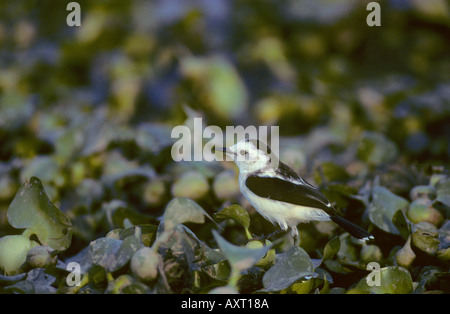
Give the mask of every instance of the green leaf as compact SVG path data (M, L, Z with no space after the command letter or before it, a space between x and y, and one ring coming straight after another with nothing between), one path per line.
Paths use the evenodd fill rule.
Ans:
M232 267L238 271L241 271L249 268L256 264L259 260L265 256L271 247L268 245L258 249L251 249L234 245L225 240L217 231L213 230L213 235L221 251L224 253Z
M8 221L13 227L21 229L27 229L27 234L35 234L43 245L47 245L56 250L62 251L66 249L70 246L73 231L71 222L68 217L53 204L50 201L40 180L36 177L32 177L29 182L25 183L19 190L9 207L7 215Z
M355 287L356 291L355 292L363 293L390 294L410 294L413 290L413 283L411 275L408 270L402 267L398 266L390 266L379 269L379 274L377 274L377 270L375 270L367 276L362 279ZM376 275L379 275L379 285L377 284L376 279Z
M328 261L333 259L335 255L339 252L340 248L340 237L336 236L328 242L325 246L322 259L312 259L313 268L316 269L323 263L325 263Z
M237 204L233 204L224 208L220 211L219 212L214 214L214 218L219 221L219 222L227 219L231 219L235 221L241 225L245 228L248 229L250 225L250 218L248 212L241 206Z
M263 280L264 291L270 292L279 291L287 288L300 279L307 276L311 276L313 273L313 266L309 255L301 247L292 247L289 251L278 256L275 265L270 268L264 275Z
M450 179L443 179L437 184L436 189L436 196L437 194L436 200L446 205L446 215L450 217Z
M348 173L345 168L338 165L332 162L324 162L315 170L314 175L315 180L318 184L322 184L328 182L340 182L347 181L350 177Z
M196 202L188 198L181 197L177 197L170 201L167 205L164 214L164 231L171 230L179 224L189 222L200 223L204 223L204 217L205 215L209 216Z
M103 267L108 272L113 272L119 269L129 262L134 253L143 246L140 240L140 236L128 236L124 241L116 239L103 237L91 242L89 246L89 251L93 264Z
M324 249L322 261L329 260L333 259L335 255L339 252L340 248L340 238L337 236L336 236L327 243Z
M0 272L3 272L7 275L12 275L16 274L20 272L21 265L26 261L26 257L29 250L39 244L31 240L27 236L21 235L8 235L0 238Z
M372 201L369 205L368 212L370 221L376 225L379 228L389 233L400 235L400 231L396 227L393 222L394 214L400 209L406 209L410 203L405 199L396 195L385 188L380 186L373 187L372 196Z
M156 225L148 224L142 224L144 225L135 226L125 229L121 230L119 233L119 239L123 240L126 238L135 234L137 228L140 228L141 232L141 239L142 243L146 246L151 246L151 245L154 241L156 237L157 227Z
M103 237L95 240L89 244L89 250L92 261L94 265L98 265L103 267L106 271L110 272L114 271L124 265L117 265L116 259L116 255L122 245L123 241L117 239L107 238Z
M120 153L114 151L106 155L103 168L102 181L107 186L112 186L118 181L125 178L132 177L142 177L150 180L155 177L155 171L148 165L140 165L135 161L131 161L126 158Z
M248 106L248 96L246 88L239 74L231 63L227 59L217 56L208 58L188 57L181 59L181 70L183 75L199 82L206 94L210 105L210 109L223 118L237 118L244 112ZM232 89L233 93L229 92Z
M60 176L59 171L59 166L54 157L45 155L43 156L37 156L30 161L23 169L20 176L21 181L25 181L32 176L39 177L42 181L47 182L51 181Z
M171 192L174 197L184 197L193 199L198 200L204 197L208 193L209 189L209 184L206 177L199 171L188 171L179 176L176 181L172 184L171 188Z
M360 159L368 163L376 166L393 161L397 156L398 151L396 145L381 133L369 132L365 132L358 148L357 154Z
M408 238L411 233L411 227L404 213L400 208L399 210L397 210L393 217L392 221L393 223L404 239L408 239Z

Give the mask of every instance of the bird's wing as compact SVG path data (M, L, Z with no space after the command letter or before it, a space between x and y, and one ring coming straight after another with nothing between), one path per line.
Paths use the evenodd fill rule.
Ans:
M245 182L246 185L252 192L261 197L302 206L315 208L319 208L331 215L335 214L331 205L327 198L319 191L310 185L301 182L295 183L275 177L264 177L256 175L250 175Z
M302 179L295 171L285 164L283 162L279 161L278 170L277 168L276 173L285 177L289 177L294 179L302 181Z

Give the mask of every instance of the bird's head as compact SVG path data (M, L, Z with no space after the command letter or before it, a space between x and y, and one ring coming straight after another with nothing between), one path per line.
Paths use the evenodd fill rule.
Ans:
M216 149L224 152L228 155L231 156L239 168L240 172L253 172L266 169L271 168L275 157L271 152L270 147L261 142L262 141L244 139L231 146L227 148Z

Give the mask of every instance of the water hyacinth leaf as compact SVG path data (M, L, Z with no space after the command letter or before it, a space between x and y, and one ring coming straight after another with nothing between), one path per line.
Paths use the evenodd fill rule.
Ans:
M377 166L385 163L392 162L397 156L397 149L396 145L382 134L373 132L365 132L358 148L357 154L360 159L370 164Z
M214 214L214 218L219 221L219 222L227 219L231 219L235 221L241 225L245 228L248 229L250 225L250 218L248 212L241 206L237 204L233 204L224 208L220 211L219 212Z
M314 178L317 183L321 184L327 182L341 182L345 181L349 179L349 175L347 171L342 167L332 162L324 162L315 170L314 174ZM323 183L322 179L326 180Z
M240 193L239 187L238 180L233 172L229 171L223 171L215 176L212 188L213 188L214 193L219 200L224 201L236 198Z
M40 180L36 177L32 177L29 182L25 183L19 190L9 207L7 215L8 221L13 227L20 229L28 229L27 234L36 234L41 244L49 246L56 250L62 251L66 249L70 246L73 231L71 222L67 216L62 212L50 201Z
M116 239L103 237L91 242L89 246L89 251L93 264L103 267L108 272L113 272L119 269L129 262L134 253L143 246L139 238L133 235L128 237L124 241Z
M120 230L119 235L119 239L123 240L128 237L134 234L136 234L136 230L138 227L141 231L141 239L142 243L146 246L151 246L151 245L154 241L156 237L157 227L156 225L148 224L141 224L143 225L135 226L126 229Z
M89 250L90 256L94 265L98 265L102 267L109 272L114 271L121 267L117 267L116 258L115 256L119 250L120 246L122 245L123 241L116 239L108 238L100 238L90 243Z
M30 240L27 236L21 235L8 235L0 238L0 270L7 275L13 275L20 272L21 265L26 261L26 257L29 250L34 247L40 245L34 241Z
M408 239L408 238L411 233L411 228L410 224L407 219L404 212L401 209L397 210L393 217L392 221L395 226L400 233L400 234L404 239Z
M438 231L438 240L440 241L439 248L440 249L450 248L450 220L447 220L441 227Z
M415 231L411 236L413 246L418 249L430 255L435 255L439 249L439 245L440 241L438 239L438 233L436 232L431 232L419 229L420 230Z
M181 71L185 76L201 83L205 92L207 103L211 104L210 109L223 118L237 118L244 112L248 106L248 94L244 83L233 65L225 58L216 56L209 58L186 57L181 60Z
M210 294L219 294L223 295L228 294L237 294L239 293L236 288L228 286L221 286L223 287L218 287L213 289L208 292Z
M449 248L439 250L436 255L439 260L444 261L450 261L450 247L447 247Z
M309 279L311 280L306 280L301 282L295 283L292 285L291 290L297 294L308 294L314 287L315 280L313 279Z
M394 234L400 235L400 231L396 227L392 221L395 214L399 209L406 209L410 203L405 199L396 195L387 189L383 187L379 186L374 186L372 193L372 201L369 205L368 212L370 221L383 231Z
M136 131L136 143L143 149L151 152L155 154L158 154L165 148L172 145L174 141L170 136L171 132L171 128L167 125L163 124L148 123L144 123L139 125Z
M2 92L2 97L0 97L0 126L6 129L14 129L19 127L28 122L33 113L35 107L31 101L26 98L25 94L20 93L15 91L9 91L7 89Z
M48 182L54 180L58 176L59 166L56 160L50 156L37 156L30 161L21 172L20 178L22 182L33 176L38 177L44 182Z
M322 261L323 259L323 261L333 259L335 255L339 252L340 248L340 240L338 236L336 236L327 243L324 249Z
M436 191L434 187L430 185L418 185L411 189L409 195L411 199L413 201L417 199L424 198L432 200L436 197Z
M265 256L271 247L272 246L264 246L258 249L251 249L237 246L230 243L223 238L217 231L213 230L213 235L221 251L224 253L232 267L238 271L241 271L249 268L256 264L259 260Z
M344 233L339 236L340 247L338 253L338 258L346 261L353 262L358 260L359 258L359 251L354 244L352 240L352 238L349 233Z
M114 200L103 204L102 209L106 216L111 228L118 227L124 227L124 222L127 218L133 225L150 224L157 223L157 220L152 216L137 212L132 209L128 207L128 204L120 200Z
M287 252L282 254L278 257L276 263L264 274L263 281L264 291L270 292L279 291L287 288L300 279L307 276L311 276L313 273L313 266L309 255L301 247L293 247Z
M108 186L112 185L117 181L121 179L134 176L138 177L142 177L150 180L156 177L155 170L148 165L140 165L135 161L131 161L124 157L120 152L114 151L106 156L104 163L104 169L102 177L102 181Z
M88 246L83 249L77 254L68 258L61 264L57 264L57 268L62 268L65 272L67 269L67 265L73 262L77 263L80 267L80 270L81 274L87 273L92 267L93 266L93 262L91 256L91 250L90 246Z
M420 15L429 20L435 21L443 23L447 23L450 15L450 12L448 4L445 0L438 0L428 1L412 0L411 3L413 7Z
M359 281L355 288L358 292L362 293L391 294L410 294L413 290L413 283L411 275L408 270L402 267L398 266L389 266L374 271Z
M333 259L335 255L339 252L340 248L340 240L338 236L336 236L328 242L325 246L322 259L311 259L312 265L313 263L313 268L316 269L323 263Z
M51 271L44 268L35 268L28 272L26 280L31 282L35 289L35 293L38 294L56 293L56 289L52 286L55 282L57 280L56 273L52 273Z
M409 236L404 246L399 250L397 252L395 255L395 259L398 265L403 267L408 268L416 258L416 254L414 252L411 247L411 236Z
M437 185L436 188L436 201L438 201L446 205L446 215L450 217L450 179L441 179Z
M13 285L4 288L4 293L15 294L32 294L36 293L35 288L32 282L27 280L23 280L18 282Z
M183 197L190 198L196 200L200 199L208 193L209 189L209 184L206 177L202 173L198 171L189 171L184 173L173 183L171 188L171 192L174 197Z
M139 230L135 235L129 236L124 239L122 244L120 247L116 257L117 261L119 265L127 263L135 252L144 246L141 241L141 236L140 227Z
M0 286L12 285L13 284L26 278L27 274L26 273L22 273L17 275L9 276L0 274Z
M204 223L205 218L204 217L209 215L205 212L203 208L194 201L188 198L182 197L178 197L171 200L167 205L164 214L164 231L171 230L179 224L189 222L200 223Z

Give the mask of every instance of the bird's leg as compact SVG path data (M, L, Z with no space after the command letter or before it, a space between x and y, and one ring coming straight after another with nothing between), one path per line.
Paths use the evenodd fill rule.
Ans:
M257 240L261 241L265 243L266 240L273 237L278 234L282 232L286 232L283 230L279 229L268 235L257 236L253 234L252 235L253 238L250 240Z
M300 243L299 234L298 230L296 226L292 227L291 226L291 231L293 236L294 244L294 246L299 246Z

